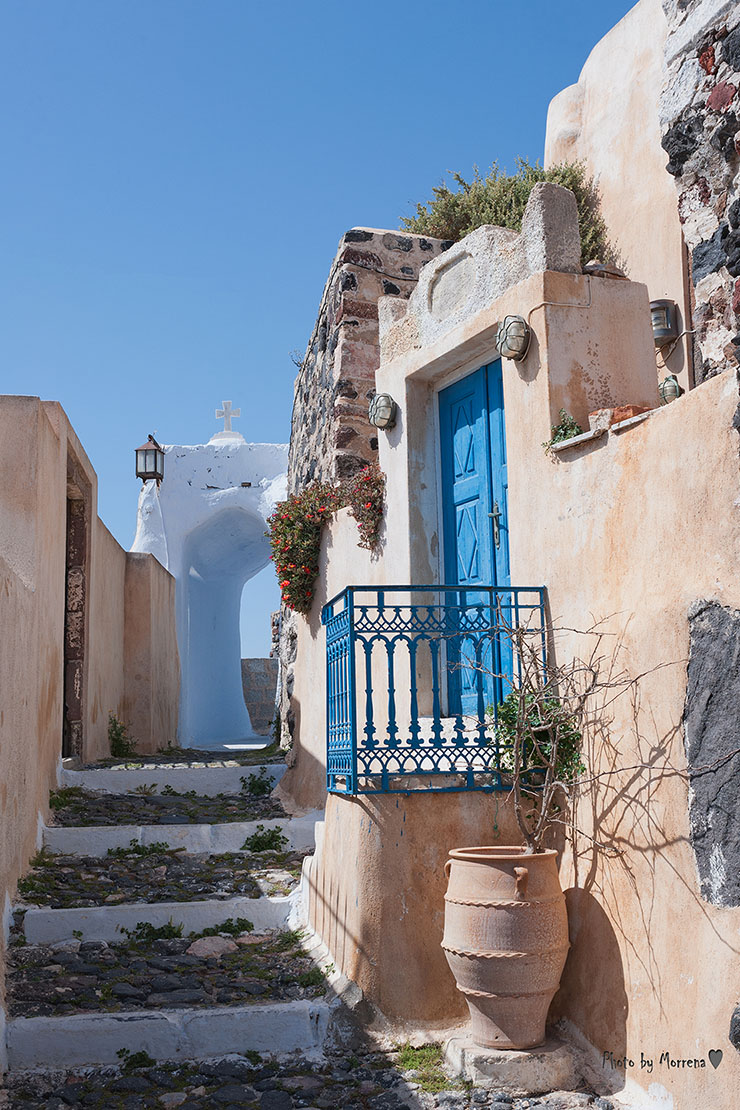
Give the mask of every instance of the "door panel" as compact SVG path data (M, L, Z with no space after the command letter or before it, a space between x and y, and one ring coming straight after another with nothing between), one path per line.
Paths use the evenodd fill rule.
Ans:
M480 604L489 606L490 594L475 591L475 586L508 586L510 579L508 534L506 447L500 360L477 371L439 393L445 583L469 587L459 596L459 610L450 612L450 620L460 622ZM481 709L501 699L504 691L500 676L511 674L511 648L505 636L485 645L458 635L451 629L447 655L449 712L479 717Z

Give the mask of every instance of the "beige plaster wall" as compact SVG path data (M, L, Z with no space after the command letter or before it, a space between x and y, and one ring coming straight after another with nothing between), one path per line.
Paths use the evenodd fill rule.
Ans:
M149 722L144 751L175 735L179 680L174 620L174 580L153 558L136 556L145 563L146 593L126 583L127 556L95 514L97 482L94 470L59 404L30 397L0 396L0 471L4 476L0 493L0 903L7 908L19 879L38 844L39 824L48 818L48 792L56 785L62 750L67 482L67 461L70 457L90 497L90 522L84 691L84 759L107 755L107 715L111 709L122 715L127 674L139 672L137 708L145 704ZM156 656L148 679L132 647L130 663L126 655L123 626L136 623L137 615L147 614L149 653ZM0 985L3 980L3 957L0 943Z
M680 306L683 327L691 327L685 255L674 181L666 171L667 156L661 145L659 99L663 78L663 51L668 29L660 0L642 0L595 46L584 65L577 83L561 91L549 105L545 145L545 166L565 161L583 161L595 179L609 233L630 279L647 284L650 299L670 298ZM662 356L657 356L661 379L668 373L676 373L684 389L690 387L690 337L684 337L664 366Z
M125 577L124 678L123 716L141 753L153 752L176 742L180 675L175 623L175 580L152 555L128 552L126 556Z
M602 1071L603 1089L649 1085L676 1110L705 1105L731 1110L740 1078L740 1062L727 1040L729 1018L739 999L736 976L740 910L712 906L701 898L690 840L682 730L690 605L703 596L740 608L737 570L740 547L738 438L732 424L739 397L735 376L726 372L635 426L550 456L542 448L558 398L624 402L650 399L649 368L652 342L644 311L646 291L641 285L593 279L591 306L583 309L587 278L543 273L523 282L429 347L413 350L380 368L377 384L400 401L400 424L380 438L380 461L389 481L383 559L365 564L353 547L347 519L336 522L324 551L321 582L331 591L357 581L418 582L440 572L441 556L435 415L437 389L496 357L494 322L510 311L530 318L536 338L524 363L503 363L507 432L512 583L547 585L554 626L585 630L601 619L612 636L605 644L617 670L637 682L606 710L606 728L589 738L589 767L609 774L590 787L578 807L576 846L563 854L560 876L568 899L572 948L551 1017L567 1019L599 1051L637 1060L638 1067ZM441 933L442 893L439 870L452 838L490 841L492 813L487 799L441 797L367 801L330 800L324 842L311 870L312 920L330 943L335 960L395 1016L435 1019L460 1014L450 977L435 945ZM323 767L323 645L315 611L298 636L308 673L295 673L301 716L293 783L316 804ZM678 1058L702 1056L717 1046L726 1051L721 1069L658 1069L648 1078L639 1074L640 1052L656 1060L665 1051ZM581 636L556 635L559 659L583 652ZM412 967L421 951L426 976ZM590 836L610 846L598 853Z
M64 559L59 560L59 536L64 536L65 475L66 459L60 434L36 398L0 397L0 471L3 475L0 505L0 896L6 911L18 878L37 845L38 819L47 812L48 792L56 780L62 713L61 683L63 624ZM0 947L0 985L3 981L4 957Z
M112 712L123 721L124 669L124 580L126 565L126 554L102 522L96 517L93 522L91 541L91 566L89 594L87 697L85 707L85 758L91 760L104 758L109 754L108 731L108 715Z

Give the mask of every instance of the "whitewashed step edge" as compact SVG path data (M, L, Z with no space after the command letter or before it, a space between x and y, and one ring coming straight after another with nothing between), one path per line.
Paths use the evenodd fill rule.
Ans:
M298 888L287 896L240 897L187 902L123 903L116 905L58 909L30 906L24 916L24 933L28 944L56 944L74 940L120 942L124 940L123 929L133 930L139 922L159 927L169 924L182 925L184 935L221 924L228 919L245 918L252 923L256 932L286 928L294 916L294 904L299 897Z
M60 771L60 785L66 787L75 786L106 793L123 794L134 791L141 786L154 785L159 793L166 785L182 793L194 789L200 796L214 796L220 793L232 795L241 793L243 779L248 780L250 775L258 776L263 768L274 786L279 782L286 770L285 763L250 766L221 767L165 766L130 769L99 768L77 771L64 769Z
M253 1050L276 1058L300 1052L310 1059L319 1060L329 1033L330 1005L322 1000L300 1000L286 1003L257 1003L247 1006L108 1013L88 1013L50 1017L12 1018L7 1025L8 1064L11 1071L95 1066L121 1063L118 1053L123 1047L131 1052L145 1051L158 1061L200 1060Z
M48 826L43 828L43 847L54 854L105 857L110 849L127 848L133 840L136 845L147 846L157 843L166 843L168 847L184 849L186 854L216 854L241 850L247 837L256 832L258 824L267 829L280 828L288 839L288 846L296 851L314 847L314 825L323 815L320 809L292 817L214 824L87 826Z

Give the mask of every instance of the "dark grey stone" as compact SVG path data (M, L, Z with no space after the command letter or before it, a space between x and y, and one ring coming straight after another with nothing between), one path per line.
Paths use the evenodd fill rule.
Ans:
M730 1023L729 1035L729 1039L735 1049L740 1053L740 1005L733 1012Z
M738 229L740 226L740 198L737 198L730 206L727 211L727 217L729 224L732 229Z
M116 983L112 986L111 991L112 995L117 998L124 999L130 998L135 999L141 999L145 997L145 992L129 983L123 982L121 983Z
M722 44L722 59L734 70L740 72L740 25L727 35Z
M362 242L366 242L373 239L373 233L368 231L356 229L351 229L344 234L344 241L347 243Z
M110 1089L115 1092L136 1093L147 1092L151 1090L151 1085L148 1079L142 1076L123 1076L118 1079L112 1081L110 1085Z
M709 142L712 147L720 152L728 163L737 159L737 153L735 147L735 135L738 130L738 118L734 112L726 112L710 135Z
M383 279L382 286L383 284L383 291L385 295L397 295L401 292L399 286L387 279Z
M727 267L730 274L734 277L740 276L740 230L729 231L726 243L727 261Z
M278 1090L264 1091L260 1097L260 1110L292 1110L294 1104L289 1092Z
M725 240L728 234L728 226L722 223L710 240L697 244L692 253L692 279L695 284L705 277L719 270L726 262Z
M680 119L666 132L662 139L661 144L669 157L669 161L666 167L667 171L674 176L679 176L683 170L684 164L698 147L703 138L704 130L702 113L697 113Z
M689 773L691 841L698 869L702 896L713 905L740 906L740 808L737 803L740 786L740 718L737 707L740 702L740 612L710 601L700 601L693 606L689 614L690 640L687 693L684 716L686 753Z
M213 1093L210 1097L214 1102L220 1105L226 1105L231 1104L242 1105L256 1101L257 1096L256 1093L252 1088L242 1085L231 1084L221 1088Z

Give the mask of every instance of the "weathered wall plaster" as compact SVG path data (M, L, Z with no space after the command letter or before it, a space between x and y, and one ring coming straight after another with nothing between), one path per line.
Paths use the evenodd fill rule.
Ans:
M29 859L38 846L39 821L48 819L48 791L55 786L62 753L62 729L64 702L65 582L68 491L77 495L79 485L87 491L89 514L84 552L85 618L81 629L79 753L84 760L107 754L107 715L112 710L126 720L124 694L130 662L124 646L124 626L132 606L142 612L149 606L148 620L160 629L159 647L164 656L175 653L170 575L156 563L151 597L126 600L124 590L127 556L96 516L97 477L61 406L32 397L1 396L0 401L0 467L4 476L0 498L0 594L2 610L0 649L0 897L6 906ZM165 730L176 723L178 686L176 675L159 684L142 674L138 694L140 708L156 700L160 723ZM135 736L143 752L158 748L163 733L137 728ZM70 473L77 484L71 492L68 486ZM0 979L3 983L3 958L0 952Z
M269 544L265 535L267 519L279 499L285 496L287 445L246 443L241 435L218 433L209 444L165 447L164 479L159 488L154 480L145 483L140 494L136 535L131 551L152 553L176 579L177 630L181 671L181 687L178 738L182 746L209 748L256 738L243 698L239 621L241 593L245 583L269 563Z
M628 277L647 286L650 299L667 298L677 302L681 315L681 329L693 327L686 271L686 254L673 184L665 169L666 160L660 144L659 98L663 79L663 51L668 29L660 0L640 0L594 48L582 68L578 82L561 91L549 105L545 145L545 166L567 161L582 161L594 179L611 242ZM668 356L656 351L656 372L662 380L668 373L676 374L685 390L693 385L691 336L684 336Z
M544 452L553 406L564 397L587 408L594 396L657 405L646 288L634 283L550 273L531 276L424 348L410 346L380 367L376 384L400 400L398 427L380 437L380 462L389 482L382 557L352 553L354 523L342 512L327 533L317 600L308 620L298 622L293 705L296 716L296 761L283 786L305 805L320 802L324 761L324 646L318 618L322 602L349 582L438 581L442 562L435 421L436 392L495 357L495 323L507 312L530 318L536 339L523 363L504 362L513 583L545 583L555 624L585 630L599 619L619 646L617 666L631 676L642 675L636 701L626 694L610 708L608 729L589 742L588 765L606 776L590 786L577 810L577 851L565 850L560 872L569 907L572 949L551 1017L568 1019L597 1048L619 1056L702 1055L724 1043L737 999L731 976L716 973L734 961L739 911L711 905L703 897L690 840L688 776L681 731L689 649L689 609L701 595L736 608L740 599L736 570L740 541L740 470L734 418L739 398L735 376L728 372L623 432L612 432L553 459ZM447 968L428 932L441 917L441 885L431 876L473 813L479 821L478 843L491 839L491 813L483 800L470 799L467 816L457 801L441 796L406 806L402 837L396 798L374 799L372 815L363 801L331 800L325 841L311 872L314 922L327 931L338 963L400 1016L438 1016L453 1000ZM702 1101L730 1110L740 1062L727 1048L725 1072L664 1069L659 1079L680 1110L689 1110ZM411 970L422 934L426 964L423 982ZM561 658L578 650L576 636L559 640ZM620 1088L636 1079L618 1068L610 1078ZM382 958L395 919L394 960ZM497 818L502 838L511 827L502 803ZM596 851L591 837L610 846L614 854ZM344 847L329 825L347 830ZM369 888L360 898L358 873ZM369 834L368 814L381 832Z

